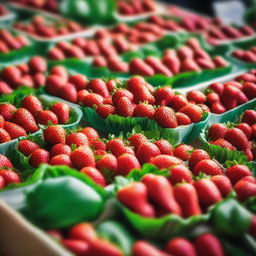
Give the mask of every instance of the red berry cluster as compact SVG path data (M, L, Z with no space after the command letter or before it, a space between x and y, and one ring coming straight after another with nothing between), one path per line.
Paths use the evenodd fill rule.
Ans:
M100 237L97 233L94 227L89 223L81 223L74 226L67 231L66 235L58 230L48 230L47 233L62 244L65 247L73 253L78 256L95 255L106 255L121 256L124 254L119 247L113 243L106 239Z
M189 72L193 71L198 72L202 70L209 69L214 69L220 67L224 67L229 65L227 61L220 56L210 57L208 53L201 48L200 44L196 38L192 38L185 45L181 47L176 51L172 49L169 49L164 52L164 55L161 59L157 57L150 56L145 59L135 58L128 64L124 62L117 56L112 56L107 58L105 62L109 69L116 72L128 72L134 74L145 76L152 76L156 74L162 74L169 77L176 75L182 72ZM103 56L94 59L93 64L95 66L103 66Z
M0 90L0 94L8 94L12 93L12 91L20 86L25 86L34 88L38 88L44 85L45 85L45 73L47 70L47 64L46 60L42 57L38 56L34 56L36 57L31 58L28 64L20 64L16 66L9 66L3 69L1 73Z
M237 58L245 62L256 63L256 47L254 46L255 47L251 47L247 50L244 50L238 49L233 52L232 55Z
M13 170L12 171L13 166L10 160L5 156L0 154L0 189L1 189L13 183L20 183L20 178L18 174L18 173Z
M76 22L63 19L53 20L49 21L49 20L42 16L38 15L39 16L34 16L31 21L30 23L17 22L14 24L14 28L18 30L24 31L32 35L41 37L46 38L52 38L57 36L66 35L72 33L80 32L86 29L84 27Z
M41 9L52 12L54 12L54 13L58 12L58 0L12 0L13 2L26 6Z
M208 134L211 144L217 145L230 150L236 150L243 151L247 157L249 161L256 160L256 149L253 143L256 138L256 110L246 110L243 115L241 122L235 125L235 127L229 128L224 124L218 123L214 124L209 128L209 132Z
M0 53L8 53L14 50L17 50L29 45L30 45L30 43L28 39L24 36L23 35L19 35L15 36L7 30L6 29L2 29L1 31L0 29Z
M118 12L123 15L127 16L132 15L136 15L154 11L156 8L156 4L154 0L118 0L117 4Z
M4 143L9 141L23 136L27 136L28 133L33 133L39 130L38 124L47 125L50 123L53 124L66 124L70 116L70 107L68 104L60 102L54 103L49 109L45 110L41 102L37 97L31 95L25 97L21 102L21 108L16 108L14 105L7 103L0 104L0 143Z

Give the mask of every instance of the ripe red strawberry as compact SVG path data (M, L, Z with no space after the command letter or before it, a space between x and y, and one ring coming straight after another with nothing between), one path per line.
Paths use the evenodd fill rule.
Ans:
M224 89L224 85L221 83L215 82L217 83L213 83L208 87L211 89L215 92L220 96L222 95Z
M243 178L243 179L240 180L235 184L234 189L235 190L239 200L242 201L244 201L250 198L251 197L255 197L256 193L256 186L255 182L252 182Z
M6 83L2 81L0 83L0 94L11 94L13 91L11 87Z
M241 123L237 125L237 128L243 131L246 136L248 139L249 140L251 136L252 132L252 130L249 124L245 123Z
M107 170L111 170L115 172L116 172L117 168L117 159L114 155L110 154L107 153L107 154L102 155L98 161L97 162L97 169L102 170L100 171Z
M217 114L222 114L222 113L226 112L227 109L221 104L223 103L217 102L216 102L212 104L211 108L211 112Z
M201 69L193 59L188 58L184 59L181 63L181 71L184 72L193 72L191 71L197 72L201 71Z
M28 157L33 151L39 148L39 145L29 140L25 139L26 140L21 140L18 144L18 150L23 154Z
M221 56L216 56L212 58L212 60L214 63L216 67L216 68L221 67L225 67L229 65L229 63Z
M134 96L133 95L131 92L125 89L119 89L113 94L112 99L114 105L117 104L117 103L121 97L126 97L130 99L130 101L133 101Z
M94 155L92 151L89 147L84 146L76 149L72 152L70 156L72 163L74 167L80 170L81 169L85 167L92 166L90 167L95 167L95 162Z
M11 138L7 131L2 128L0 128L0 143L4 143L7 142L11 140Z
M4 127L4 123L5 121L3 116L1 114L0 116L0 128L3 128Z
M191 183L193 182L192 175L191 171L184 165L182 164L178 164L173 166L170 168L170 175L168 179L173 185L177 185L175 184L185 182L187 183Z
M50 158L52 158L57 155L60 155L64 154L66 155L70 155L72 151L70 147L68 145L61 143L57 143L59 144L56 144L51 148L50 153Z
M180 59L183 60L188 58L189 59L193 59L193 53L192 49L185 45L181 47L177 50L177 53Z
M155 255L160 256L166 256L170 255L160 250L154 246L150 243L145 241L139 240L134 243L132 249L132 255L135 256L141 256L145 255L151 256Z
M30 95L26 97L22 100L21 106L26 109L35 117L36 117L38 112L43 111L43 107L41 102L36 96Z
M205 174L208 175L214 176L215 175L220 175L222 174L222 170L220 166L213 160L208 159L204 159L197 163L193 169L193 174L197 176L200 172Z
M13 66L9 66L9 67L4 68L2 72L2 76L3 80L7 82L11 87L15 88L17 87L17 83L21 77L21 72L18 68Z
M51 165L62 165L70 167L72 167L72 163L70 159L70 156L65 154L59 154L61 155L57 155L53 157L52 157L49 163Z
M4 182L5 186L6 186L12 183L20 183L21 181L19 176L15 171L11 170L0 170L0 175L4 180Z
M3 168L1 167L13 168L13 166L10 160L5 156L1 154L0 155L0 167Z
M209 154L205 151L200 149L197 149L193 151L189 159L189 166L192 171L196 165L201 161L205 159L210 159L210 158Z
M249 148L249 142L245 134L240 129L236 128L230 128L226 133L224 138L239 150L245 150Z
M182 113L178 112L174 115L176 115L177 123L178 121L178 126L183 125L187 125L191 124L191 119L186 115Z
M35 73L39 72L42 73L46 72L47 70L47 64L46 60L42 57L38 56L35 56L31 59L30 59L29 63L28 63L30 71L30 72Z
M175 114L170 107L161 106L160 107L156 109L154 116L155 119L158 124L163 127L168 128L176 128L178 125L177 120Z
M14 123L10 122L5 121L4 128L8 133L10 135L11 139L15 139L23 136L27 136L27 134L25 130L20 126Z
M33 116L28 110L24 108L19 108L14 114L11 120L15 123L21 126L25 129L26 132L31 133L38 131L39 129Z
M133 154L132 154L127 153L123 154L117 158L117 174L120 175L124 176L128 175L131 170L134 169L139 169L141 168L140 164L138 160Z
M173 154L175 157L179 158L184 161L188 161L192 152L193 148L192 146L184 144L181 144L179 145L174 149Z
M166 155L161 154L154 157L151 157L149 162L154 165L161 169L166 168L168 168L175 165L183 163L182 162L182 161L174 156Z
M161 154L169 155L173 155L173 148L171 144L170 145L169 141L162 139L155 141L154 143L158 148L160 150Z
M51 111L56 115L58 119L58 123L62 124L66 124L68 121L70 114L70 107L67 103L61 102L57 102L50 107L50 111Z
M211 105L217 102L220 102L220 96L215 92L211 92L207 94L207 102Z
M91 224L84 222L82 222L70 228L69 232L68 233L68 237L70 238L82 240L88 242L92 241L93 240L97 239L98 236L94 228Z
M45 86L46 92L47 92L52 95L57 96L58 96L65 86L66 81L65 80L62 76L54 74L51 74L46 80Z
M35 150L31 153L30 159L29 157L29 162L32 167L37 168L40 164L44 163L48 163L49 161L49 152L43 149L40 148Z
M129 141L131 146L133 146L135 150L137 150L139 146L143 143L148 141L147 137L144 135L140 133L137 133L132 135L128 138L128 142Z
M154 107L152 105L144 103L141 103L137 105L134 109L133 116L136 117L146 117L150 119L153 119L155 111Z
M246 176L252 176L250 169L247 166L243 165L235 165L228 168L225 173L228 178L229 178L233 185L241 179Z
M178 111L184 107L188 105L188 101L185 96L184 96L180 94L176 95L175 94L172 98L172 101L170 103L170 107L174 108L176 112L177 111Z
M98 133L94 128L90 127L87 127L83 128L80 132L86 135L90 143L91 143L96 140L100 139L100 137Z
M130 100L126 97L121 97L117 103L116 106L116 110L118 115L125 117L132 117L134 109L134 107Z
M215 140L217 141L211 143L211 142L209 143L220 146L221 147L226 148L230 150L235 150L236 148L230 143L224 139L220 138L222 139Z
M213 140L214 141L224 137L228 129L224 124L216 123L217 124L213 124L209 129L209 136L210 140Z
M65 100L70 102L75 103L77 102L77 91L74 85L70 83L67 83L66 85L62 87L60 91L59 91L57 96L58 96Z
M44 136L44 140L48 143L52 145L60 143L65 143L65 140L66 132L63 127L59 126L50 126L46 128L43 133Z
M98 105L96 110L99 115L103 118L105 119L106 118L110 115L112 115L116 113L116 108L114 106L107 104L100 104Z
M86 90L84 89L82 90L80 90L77 94L77 104L82 104L84 100L84 97L90 93Z
M131 74L135 74L143 76L153 76L155 73L154 69L143 61L142 59L136 58L132 60L131 60L129 64L129 69Z
M193 244L186 239L185 238L177 237L178 238L173 238L173 239L169 241L165 248L166 251L171 255L178 255L182 256L183 255L192 256L196 256L196 252Z
M249 99L253 99L256 98L256 84L251 82L245 82L243 83L243 87L242 89L245 94Z
M85 167L79 171L87 175L88 176L97 184L104 187L105 185L106 187L106 182L105 178L101 173L100 171L93 167Z
M246 110L243 115L242 120L242 122L249 124L250 126L256 123L256 111L254 110ZM1 104L0 107L1 109Z
M156 105L169 105L172 100L173 96L175 95L173 90L169 87L164 87L160 88L154 91L154 93L155 101Z
M89 93L89 94L85 96L83 101L83 105L89 107L93 107L93 105L98 105L103 103L103 97L101 95L94 93Z
M96 93L100 95L104 98L110 97L110 95L105 82L101 79L95 79L91 81L87 84L87 89L90 90L92 90L93 93Z
M145 61L148 65L152 67L156 74L162 74L168 77L169 77L173 76L172 72L163 64L159 58L152 56L150 56L146 58Z
M148 162L151 158L161 154L161 153L157 146L150 142L145 142L139 146L137 150L136 155L139 160L141 164Z
M14 114L17 110L17 109L14 105L7 103L3 104L0 104L0 114L4 117L5 121L10 121L12 118Z
M237 79L234 79L240 82L248 82L255 83L256 81L255 75L250 73L247 73L243 74L235 78Z
M70 239L62 239L61 242L63 245L65 247L70 251L76 255L81 256L87 254L89 251L89 247L88 243L82 240Z
M191 120L192 122L196 123L201 121L203 117L203 112L202 108L196 105L192 104L188 104L188 105L179 110L179 112L180 112L187 115Z
M69 77L69 83L73 84L76 88L78 91L86 88L87 84L88 84L88 80L86 76L82 74L76 74Z
M89 145L89 141L87 137L84 133L80 132L76 132L71 134L66 137L66 144L70 146L75 145L77 147L85 145L87 146Z
M226 176L222 175L215 175L217 176L212 176L211 179L218 188L218 189L221 193L224 199L232 190L232 185L230 181Z
M50 110L44 110L40 112L39 112L37 116L37 121L38 123L43 125L47 125L51 124L56 125L58 124L58 119L57 115Z
M105 153L106 147L106 146L103 141L99 140L95 140L91 142L90 145L91 148L96 151L95 153L97 156L97 152L104 151ZM101 156L101 153L100 154Z
M190 101L194 101L196 104L200 104L205 102L206 100L206 98L205 94L200 91L196 90L194 90L190 91L187 95L187 99Z

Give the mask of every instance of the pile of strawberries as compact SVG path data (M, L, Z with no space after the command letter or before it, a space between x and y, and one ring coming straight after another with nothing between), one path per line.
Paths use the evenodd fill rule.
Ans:
M54 103L49 109L44 109L44 108L41 102L36 96L31 95L25 97L21 102L21 107L17 108L13 105L9 103L4 103L0 104L0 143L4 143L23 136L27 136L27 134L37 132L39 128L38 124L44 125L55 124L66 124L70 116L70 107L68 104L61 102Z
M150 56L145 59L136 58L132 60L128 63L123 62L118 56L114 56L108 57L105 61L106 65L111 71L118 72L122 72L144 76L152 76L156 74L161 74L170 77L178 74L182 72L192 72L190 71L200 72L201 70L212 69L228 66L229 64L223 57L219 56L212 57L204 50L201 48L200 44L196 38L191 38L186 44L182 46L176 51L172 49L165 50L163 57L161 58ZM101 56L95 58L93 62L93 66L103 66L103 57Z
M49 59L56 60L62 60L68 58L77 58L81 59L87 56L98 56L100 55L106 58L113 56L118 56L118 55L128 51L133 50L135 46L122 36L117 36L112 39L107 38L97 39L87 39L80 37L74 39L70 42L62 41L56 44L56 46L49 51L47 55ZM102 64L101 64L101 66L107 66Z
M6 29L2 29L1 31L0 29L0 53L8 53L14 50L17 50L27 46L30 45L30 42L25 36L21 35L14 35L7 30Z
M208 134L209 139L211 144L217 145L230 150L236 150L243 151L247 157L249 161L256 160L256 150L255 146L256 134L256 110L246 110L243 115L241 122L236 124L232 124L232 125L228 123L227 125L220 123L213 124L209 129Z
M45 85L45 73L47 70L47 64L46 60L42 57L38 56L34 56L36 57L31 58L28 64L20 64L16 66L9 66L3 69L0 76L1 77L0 86L0 94L9 94L13 92L13 89L17 89L20 86L24 86L34 88L38 88L44 85Z
M0 189L1 189L13 183L20 183L21 181L18 173L13 170L13 166L10 160L5 156L1 154L0 155Z
M190 91L187 95L188 100L197 104L203 104L207 105L212 113L219 114L225 113L227 111L236 108L236 107L256 98L256 80L255 73L256 75L256 70L252 70L249 72L241 75L230 81L222 83L217 82L212 84L206 89L204 93L200 91L196 90Z
M8 14L10 12L8 10L4 5L0 4L0 16L4 16Z
M118 12L123 15L127 16L132 15L136 15L154 11L156 8L156 4L154 0L118 0L117 3Z
M52 12L56 13L57 11L58 13L58 0L11 0L15 3L17 3L26 6L41 9Z
M42 16L38 15L33 17L31 21L28 23L21 22L17 22L12 26L16 29L21 31L25 31L27 33L31 35L40 37L45 38L52 38L58 36L65 35L78 32L84 31L86 28L78 23L76 22L64 19L52 20L47 19Z
M251 47L247 50L238 49L233 52L232 55L237 58L245 62L256 63L256 47L254 46L252 47Z
M76 255L79 256L97 256L95 255L123 256L124 254L118 246L111 242L107 239L100 237L94 227L89 223L79 223L71 228L65 233L58 230L50 230L46 231L49 235L59 242L66 248Z

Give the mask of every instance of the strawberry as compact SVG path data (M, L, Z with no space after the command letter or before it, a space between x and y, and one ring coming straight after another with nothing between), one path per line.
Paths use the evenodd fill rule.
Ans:
M106 61L105 57L98 55L100 56L95 56L92 63L92 66L99 67L107 67L108 63L107 65L107 59Z
M89 246L88 243L82 240L70 239L62 239L61 242L63 245L65 247L70 251L75 254L75 255L80 256L87 254L89 250Z
M47 63L45 59L39 56L33 56L35 57L31 58L28 64L29 66L30 72L35 73L39 72L42 73L46 72L47 70Z
M137 74L143 76L153 76L155 73L154 69L143 61L142 59L136 58L132 60L131 61L129 64L129 69L131 74Z
M93 105L98 105L103 103L103 97L101 95L94 93L89 93L89 94L85 96L83 101L83 105L87 107L93 107Z
M235 150L236 148L230 143L224 139L220 138L222 139L215 140L217 141L211 143L211 142L209 143L220 146L221 147L226 148L230 150Z
M184 256L182 255L192 256L196 256L196 252L194 247L193 244L186 239L185 238L177 237L178 238L174 238L168 242L165 248L165 251L172 255L177 255Z
M82 74L76 74L69 77L69 83L73 84L76 88L78 91L86 88L87 84L88 84L88 80L86 76Z
M4 143L7 142L11 140L11 138L7 131L2 128L0 128L0 143Z
M252 130L249 124L245 123L241 123L237 125L237 128L244 132L244 133L248 139L249 140L251 136L252 132Z
M110 95L105 82L101 79L95 79L91 81L87 84L87 89L89 90L93 90L91 91L100 95L105 98L110 96Z
M9 135L10 135L11 139L15 139L23 136L27 136L27 134L24 128L14 123L10 122L8 122L6 121L4 125L4 130L6 130Z
M66 85L62 87L63 88L59 91L59 95L56 95L62 98L67 101L69 101L73 103L76 103L77 101L77 91L74 85L70 83L67 83Z
M111 79L107 81L106 84L107 88L110 93L114 93L113 92L117 85L117 81L115 79Z
M243 85L243 91L245 94L249 99L252 99L256 98L256 84L251 82L244 82Z
M130 141L131 146L133 146L135 150L137 150L139 146L143 143L148 141L146 136L140 133L138 133L131 135L128 139L129 143Z
M109 69L115 72L119 72L126 73L129 71L129 65L125 62L122 61L119 56L116 56L116 52L113 56L108 56L107 58L107 62Z
M65 124L67 123L70 116L70 107L67 103L61 102L57 102L50 107L50 111L51 111L57 116L59 124Z
M21 126L25 129L26 132L31 133L38 131L39 129L33 116L28 110L24 108L19 108L14 114L11 120L15 123Z
M29 163L32 167L37 168L40 164L44 163L48 163L49 161L49 152L43 149L39 149L41 148L34 150L31 154L31 155L29 159Z
M175 95L173 90L169 87L163 87L161 88L160 88L154 91L155 103L157 105L165 105L163 104L167 105L171 102L174 95Z
M72 151L70 147L68 145L61 143L57 143L59 144L56 144L51 148L50 153L50 158L52 158L57 155L60 155L64 154L66 155L70 155Z
M158 124L163 127L168 128L176 128L178 125L176 117L174 113L171 108L163 106L160 106L160 107L156 109L154 116L155 119Z
M11 87L6 83L2 81L0 83L0 94L11 94L13 91Z
M255 83L256 81L255 75L250 73L247 73L243 74L235 78L237 79L234 79L240 82L248 82Z
M194 53L195 59L200 59L211 60L211 58L209 54L201 48L200 47L195 49L194 48Z
M181 46L177 51L177 53L179 57L181 60L188 59L193 59L193 53L192 49L185 45L183 46Z
M18 174L12 170L0 170L0 175L4 180L4 182L5 186L6 186L12 183L19 183L21 182L20 178Z
M45 86L46 92L52 95L57 96L58 96L65 86L65 79L59 75L53 74L52 74L46 79Z
M114 106L107 104L99 104L96 109L97 113L103 118L105 119L106 118L110 115L112 115L116 113L116 108Z
M204 70L207 69L214 69L215 67L215 65L211 59L200 58L196 58L195 61L198 66L202 69Z
M81 169L85 167L92 166L90 167L95 167L95 161L94 156L92 151L89 147L85 146L84 146L76 149L72 152L70 156L72 163L74 167L80 170Z
M166 253L161 251L150 243L145 241L139 240L134 243L132 249L132 255L135 256L167 256L170 255Z
M79 171L85 174L91 178L95 183L103 187L106 186L106 181L104 177L101 173L100 171L93 167L85 167Z
M100 137L98 133L94 128L90 127L86 127L84 128L83 128L80 132L86 135L90 143L96 140L100 139Z
M69 76L67 70L64 66L57 66L59 65L55 66L51 69L50 73L52 74L50 75L56 75L63 79L64 82L68 82L68 78Z
M210 139L214 141L224 137L228 129L224 124L216 123L217 124L213 124L209 129L209 131L208 135Z
M112 99L114 105L117 104L117 103L121 97L126 97L131 101L133 101L134 96L133 95L131 92L125 89L119 89L113 94Z
M70 156L65 154L59 154L61 155L57 155L53 157L52 157L49 163L51 165L64 165L70 167L72 167L72 163L70 159Z
M160 150L161 154L169 155L173 155L173 148L171 144L170 145L169 141L162 139L155 141L154 143L158 148Z
M217 114L221 114L225 112L226 112L227 109L219 102L216 102L212 104L211 108L211 112Z
M184 165L182 164L178 164L173 166L170 168L170 174L169 178L168 178L171 183L171 184L176 185L178 183L186 182L187 183L191 183L193 182L192 175L191 171Z
M201 69L196 63L193 59L187 58L185 59L181 62L181 71L184 72L197 72L201 71Z
M66 144L70 146L71 148L73 144L74 145L77 147L85 145L87 146L89 145L89 141L87 137L84 133L78 132L70 134L66 138Z
M1 175L0 178L0 188L4 188L5 186L5 182L3 177ZM0 46L1 48L1 43ZM1 53L1 49L0 51Z
M175 55L171 56L167 54L167 55L164 56L162 60L163 64L175 75L179 73L180 72L180 68L181 64L180 60L176 55L175 53Z
M18 150L23 154L28 157L33 151L39 148L39 145L29 140L25 139L26 140L21 140L18 144Z
M98 236L94 228L91 224L83 222L74 226L69 230L68 235L69 238L77 239L82 240L84 241L89 242L93 240L97 239Z
M134 109L133 116L136 117L146 117L150 119L153 119L155 111L154 107L152 105L144 103L141 103L137 105Z
M206 100L206 96L200 91L197 90L194 90L190 91L187 95L187 99L190 101L192 101L196 103L196 104L200 104L205 102Z
M211 105L217 102L220 102L220 96L215 92L211 92L207 94L207 102Z
M192 171L196 165L201 161L205 159L210 159L210 158L209 154L205 151L200 149L197 149L193 151L189 159L189 166Z
M173 155L178 158L179 158L184 161L188 161L190 157L191 153L193 149L193 147L189 145L183 144L178 145L175 149L174 148Z
M31 114L33 114L34 117L36 117L38 112L43 111L43 107L41 102L36 96L30 95L28 96L23 99L21 104L22 108L24 108L28 110Z
M241 165L237 164L237 165L232 166L228 168L227 168L225 173L228 178L229 178L232 183L233 184L234 184L244 177L247 176L252 176L250 169L245 165Z
M139 160L140 163L142 164L148 162L151 158L161 154L161 153L157 146L154 144L150 142L146 142L142 144L137 148L136 155Z
M180 164L183 162L179 159L173 156L160 154L161 155L154 156L156 157L151 157L149 162L154 165L158 167L160 169L168 168L175 165Z
M63 127L59 126L50 126L46 128L43 133L44 139L46 142L52 145L54 145L60 143L65 143L65 140L66 132Z
M188 105L188 101L185 96L181 95L174 95L172 98L172 100L169 105L171 107L175 109L175 111L178 111L184 107Z
M114 155L110 154L107 153L100 157L100 158L97 162L97 169L101 170L99 171L107 170L111 170L115 172L116 172L117 168L117 159Z
M136 213L137 213L145 217L154 217L155 214L154 209L148 201L147 196L147 188L143 183L139 182L133 182L122 188L118 191L117 196L118 200L122 203L127 207Z
M194 186L188 183L183 183L180 185L176 185L173 190L174 192L174 196L177 202L180 206L182 210L182 216L185 218L196 215L200 215L201 214L201 210L199 204L199 202L196 190L195 190Z
M117 103L116 106L116 110L118 115L125 117L132 117L134 109L134 107L130 100L126 97L121 97Z
M210 175L212 176L217 175L221 175L222 173L221 167L213 160L208 159L204 159L197 163L193 169L193 174L197 176L201 173L200 172L207 174L205 175Z
M57 115L50 110L44 110L40 112L39 112L37 116L37 121L38 123L43 125L47 125L51 124L56 125L58 124L58 119Z
M14 105L7 103L3 104L0 104L0 114L4 117L5 121L10 121L12 118L14 114L17 110L17 109Z
M9 168L13 168L13 166L10 160L5 156L1 154L0 155L0 165L1 169L3 167Z
M250 126L256 123L256 111L254 110L246 110L243 115L242 120L242 122L249 124ZM1 109L1 104L0 107ZM0 112L1 114L1 110Z
M255 197L256 195L256 186L255 182L251 182L243 178L243 179L240 180L235 184L234 189L236 191L238 198L240 201L244 201L250 198L251 197Z
M224 198L228 196L228 195L232 190L232 185L230 181L226 176L222 175L216 175L211 177L211 181L214 182L214 183L217 187L223 197Z
M139 169L141 168L140 164L138 160L133 154L132 154L127 153L123 154L117 158L117 174L120 175L124 176L128 175L131 170L134 169Z
M77 104L82 104L84 100L84 97L90 93L86 90L84 89L82 90L80 90L77 94Z
M9 66L9 67L4 68L2 72L2 76L3 80L7 82L12 88L16 88L17 87L17 83L21 77L21 72L18 68L13 66Z
M224 137L224 138L239 150L245 150L249 148L249 142L245 134L240 129L236 128L230 128L226 133Z
M178 126L183 125L187 125L191 124L191 119L186 115L182 113L178 112L175 114L178 124Z
M65 55L62 50L57 47L53 47L55 48L50 49L47 55L48 58L52 60L63 60L65 59Z
M224 89L224 85L221 83L215 82L217 83L214 83L210 84L209 88L213 90L215 92L220 96L222 95Z
M106 147L103 141L99 140L95 140L91 142L90 141L90 145L93 150L98 151L105 151L106 149Z
M172 72L163 64L159 58L152 56L145 58L145 62L154 70L155 74L161 74L166 76L169 77L173 76Z
M179 110L179 112L180 112L187 115L191 120L194 123L200 122L202 120L203 116L203 112L202 108L196 105L192 104L188 104L188 105Z
M212 58L212 60L214 63L216 67L216 68L229 66L229 63L221 56L216 56Z
M0 128L3 128L4 126L5 119L4 118L1 114L0 117Z

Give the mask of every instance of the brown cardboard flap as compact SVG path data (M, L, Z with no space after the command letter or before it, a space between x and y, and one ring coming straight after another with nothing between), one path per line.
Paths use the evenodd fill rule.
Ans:
M0 255L3 256L71 256L73 255L60 246L52 239L46 234L31 224L26 220L18 213L11 209L7 204L0 200Z

